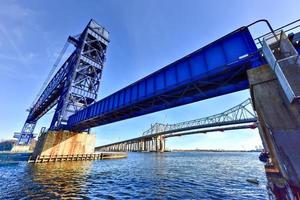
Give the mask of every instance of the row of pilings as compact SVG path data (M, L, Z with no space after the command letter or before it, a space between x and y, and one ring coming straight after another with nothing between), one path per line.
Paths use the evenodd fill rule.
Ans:
M95 150L100 151L121 152L164 152L165 150L165 138L162 136L159 136L155 137L144 137L138 140L126 141L106 146L99 147Z

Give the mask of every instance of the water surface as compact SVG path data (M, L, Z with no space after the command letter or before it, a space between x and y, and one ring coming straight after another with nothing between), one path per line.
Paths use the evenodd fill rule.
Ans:
M246 199L267 199L266 182L263 166L258 160L258 153L199 152L172 152L168 153L129 153L128 159L110 160L87 161L35 164L29 164L25 162L21 162L16 165L0 165L0 199L59 199L63 198L90 199L231 199L241 200ZM249 178L259 178L260 185L254 185L245 181Z

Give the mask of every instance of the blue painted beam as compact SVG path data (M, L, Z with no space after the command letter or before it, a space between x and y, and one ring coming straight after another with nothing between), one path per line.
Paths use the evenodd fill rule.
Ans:
M262 61L252 37L247 27L243 27L184 57L124 88L91 105L69 117L67 128L78 131L93 127L142 115L209 98L245 89L249 87L246 73L248 69L259 66L265 61Z
M55 105L58 98L59 97L64 84L64 82L68 73L69 69L68 63L71 61L75 54L75 50L56 73L48 84L47 86L36 102L31 109L28 116L27 122L35 122L46 113Z

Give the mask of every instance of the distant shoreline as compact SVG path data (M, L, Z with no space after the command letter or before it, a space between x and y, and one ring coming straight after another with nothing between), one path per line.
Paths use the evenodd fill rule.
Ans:
M205 149L186 149L188 150L180 149L175 149L171 150L168 151L172 152L261 152L261 150L260 149L254 150L221 150Z

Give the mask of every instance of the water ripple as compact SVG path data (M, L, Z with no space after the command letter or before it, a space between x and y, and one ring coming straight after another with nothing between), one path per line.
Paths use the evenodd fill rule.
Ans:
M175 153L130 153L127 159L94 161L70 162L39 164L29 164L23 162L16 166L5 166L0 168L0 199L150 199L235 199L239 200L250 199L267 199L267 193L265 188L266 182L262 164L257 159L257 153L228 153L179 152ZM258 178L262 184L258 186L250 184L245 181L248 178Z

